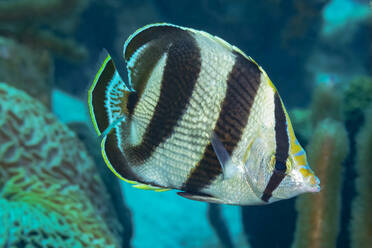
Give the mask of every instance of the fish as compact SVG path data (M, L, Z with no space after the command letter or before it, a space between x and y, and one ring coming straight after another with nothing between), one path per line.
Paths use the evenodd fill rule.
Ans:
M128 75L127 82L123 80L111 56L107 53L89 90L88 101L92 121L98 136L102 138L101 147L103 157L107 165L116 176L140 189L159 191L177 190L177 194L188 199L213 203L236 205L261 205L293 197L306 192L316 192L320 190L319 181L307 162L306 153L296 138L287 112L277 90L264 70L251 58L238 48L218 37L203 31L167 23L156 23L142 27L129 36L124 44L123 55Z

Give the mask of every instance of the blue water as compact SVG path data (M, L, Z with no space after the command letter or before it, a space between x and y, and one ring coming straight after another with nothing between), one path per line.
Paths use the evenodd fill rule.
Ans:
M372 21L372 10L368 1L358 0L240 1L214 0L186 1L148 0L144 1L126 0L107 0L103 1L81 0L77 1L67 1L59 6L51 6L49 10L26 8L30 10L29 15L21 10L13 16L4 12L6 5L13 1L0 1L0 66L13 69L0 69L0 81L20 88L38 99L38 94L33 94L34 80L46 79L48 87L47 94L50 111L63 123L72 127L74 122L84 125L84 132L80 129L73 129L88 148L88 152L95 162L100 175L108 181L106 186L113 199L112 204L127 236L128 243L123 242L121 247L147 248L216 247L292 247L298 227L296 223L299 214L295 208L297 198L287 200L265 206L249 206L245 207L224 205L210 206L206 203L187 200L178 196L175 192L155 192L136 189L127 183L111 184L112 176L100 156L100 147L95 136L87 106L87 92L99 67L98 60L104 48L112 54L121 75L127 80L125 66L122 56L123 44L127 37L140 27L151 23L166 22L201 30L218 36L242 50L264 68L277 88L291 116L294 109L308 109L312 102L313 90L320 85L330 85L341 92L353 80L361 76L370 77L366 84L371 83L372 53L371 43ZM356 153L355 140L364 120L362 110L358 109L361 119L352 120L347 115L343 117L350 140L349 156L339 165L344 167L341 187L338 191L341 195L339 225L329 227L338 229L334 244L338 247L346 248L351 247L351 233L352 203L358 193L354 183L359 172L355 169ZM9 56L6 43L1 38L14 40L22 47L36 51L35 60L39 60L39 55L44 53L51 57L46 66L35 65L20 54ZM311 137L306 136L307 124L294 120L294 129L302 144L307 145ZM0 247L9 247L4 234L13 228L8 225L6 218L0 219ZM41 38L43 33L61 40L64 45ZM209 207L214 210L212 220L219 220L214 228L208 215ZM21 242L15 247L44 247L31 242L26 246ZM0 191L9 178L3 177L0 186ZM0 167L6 168L0 152ZM305 247L319 247L310 243ZM321 187L327 187L328 180ZM67 2L74 2L71 7Z

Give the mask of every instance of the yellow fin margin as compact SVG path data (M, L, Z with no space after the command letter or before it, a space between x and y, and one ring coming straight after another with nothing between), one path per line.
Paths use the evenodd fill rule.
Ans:
M130 184L132 184L132 187L139 189L146 190L152 190L156 192L163 192L171 190L172 189L166 188L162 188L154 186L148 185L142 183L136 182L138 181L129 180L123 177L118 173L116 171L113 167L108 159L104 149L104 145L107 137L106 135L102 140L101 145L101 150L103 158L108 168L120 179Z
M90 115L95 129L99 137L101 134L101 132L99 130L94 113L92 102L92 93L95 87L102 72L109 60L111 60L111 59L110 55L107 55L95 77L93 82L88 92L88 103Z

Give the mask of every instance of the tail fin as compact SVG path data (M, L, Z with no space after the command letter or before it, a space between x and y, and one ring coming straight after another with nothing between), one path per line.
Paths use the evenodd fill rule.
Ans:
M122 121L125 121L125 117L127 114L126 104L129 94L131 93L121 78L110 55L106 52L105 58L101 64L100 68L88 93L88 103L91 117L96 131L99 136L105 136L111 129Z

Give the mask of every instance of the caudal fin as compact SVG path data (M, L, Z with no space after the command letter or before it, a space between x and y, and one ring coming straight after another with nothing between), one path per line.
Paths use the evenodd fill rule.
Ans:
M126 119L125 118L127 113L126 106L126 100L130 92L121 78L110 55L107 54L101 65L99 70L95 77L94 81L88 92L88 103L91 117L96 131L99 136L107 134L110 129Z

